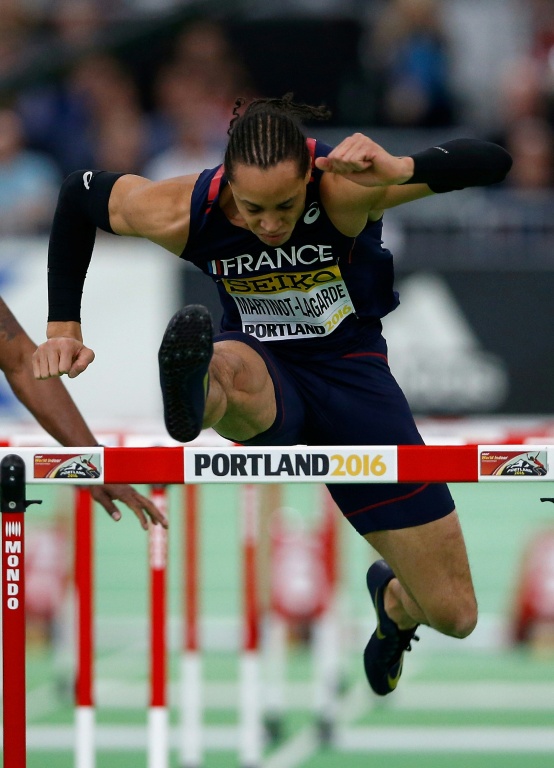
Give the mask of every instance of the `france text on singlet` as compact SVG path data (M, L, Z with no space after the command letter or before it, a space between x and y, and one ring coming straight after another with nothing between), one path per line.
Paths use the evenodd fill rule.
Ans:
M284 271L267 273L261 276L237 278L223 278L222 282L227 293L235 302L240 315L244 332L269 341L283 339L298 338L304 336L330 334L353 310L353 304L337 264L331 264L303 272ZM301 246L304 252L308 251L319 256L322 261L333 259L332 255L326 253L326 246Z

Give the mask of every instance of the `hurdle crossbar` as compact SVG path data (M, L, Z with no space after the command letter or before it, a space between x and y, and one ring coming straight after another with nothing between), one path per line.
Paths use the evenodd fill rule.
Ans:
M278 483L301 482L332 483L375 483L472 482L506 480L554 480L554 445L496 445L429 446L336 446L244 447L240 446L210 447L183 446L171 447L126 447L20 448L18 453L26 463L26 483L96 484L111 483L181 484L224 483ZM0 448L0 459L14 449Z

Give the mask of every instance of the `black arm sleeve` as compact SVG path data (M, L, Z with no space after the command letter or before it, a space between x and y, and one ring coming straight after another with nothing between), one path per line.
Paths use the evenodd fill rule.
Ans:
M54 217L49 241L48 260L48 290L49 308L48 321L80 321L81 298L85 279L94 246L97 227L113 234L109 221L108 204L113 185L122 174L99 171L76 171L69 175L62 184Z
M414 175L404 184L426 183L435 193L446 192L474 186L484 186L500 182L504 180L512 165L512 159L508 152L496 144L474 139L456 139L412 155L414 162Z

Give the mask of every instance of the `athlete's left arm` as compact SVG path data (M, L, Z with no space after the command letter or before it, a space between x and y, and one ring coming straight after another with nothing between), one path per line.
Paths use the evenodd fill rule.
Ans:
M436 193L457 190L472 186L484 186L502 181L510 170L512 162L510 155L501 147L493 143L472 139L456 139L407 157L395 157L363 134L355 134L343 141L325 157L316 159L316 166L331 176L354 182L355 186L326 184L329 198L337 198L331 189L340 187L341 197L357 210L365 209L371 218L375 218L382 210Z

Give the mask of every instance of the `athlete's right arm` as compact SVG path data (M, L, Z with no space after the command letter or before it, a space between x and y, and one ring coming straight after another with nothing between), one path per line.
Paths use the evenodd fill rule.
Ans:
M183 176L158 182L154 182L135 175L123 175L116 180L111 192L108 206L110 227L115 234L146 238L177 255L181 254L187 242L190 222L190 199L197 176Z
M146 238L175 254L180 254L186 245L189 228L191 195L197 176L184 176L157 182L133 175L91 171L79 171L70 175L62 185L51 231L48 256L48 283L49 311L46 342L40 345L33 356L34 377L42 379L67 374L72 378L83 372L94 358L94 352L83 345L80 318L81 296L94 245L97 227L114 234Z

